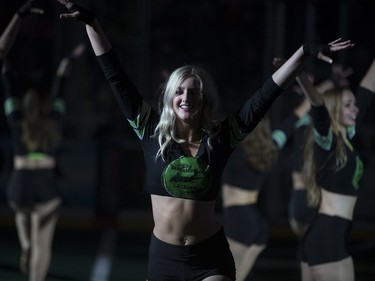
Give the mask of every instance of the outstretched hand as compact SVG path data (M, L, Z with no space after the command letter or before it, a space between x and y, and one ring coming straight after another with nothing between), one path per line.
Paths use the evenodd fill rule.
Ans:
M333 52L349 49L355 46L356 45L351 42L351 40L342 41L342 40L343 39L339 38L325 45L314 43L306 43L303 45L303 49L306 54L314 56L319 59L331 64L332 64L333 60L327 55L329 55Z
M17 14L22 18L26 17L27 15L34 14L39 15L44 14L44 10L39 8L34 8L35 0L28 0L17 10Z
M73 19L84 22L84 23L89 24L93 21L94 21L95 17L91 12L84 8L68 0L55 0L58 2L63 5L68 9L69 13L66 13L60 14L60 18L63 19Z

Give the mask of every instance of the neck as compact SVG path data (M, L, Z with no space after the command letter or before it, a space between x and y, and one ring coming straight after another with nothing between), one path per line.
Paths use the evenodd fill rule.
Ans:
M202 130L201 126L195 125L195 126L191 124L177 122L176 130L178 138L185 140L187 142L197 142L201 140L202 134Z

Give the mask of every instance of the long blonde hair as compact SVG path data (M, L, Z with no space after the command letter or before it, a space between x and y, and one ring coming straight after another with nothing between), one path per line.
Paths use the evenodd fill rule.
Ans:
M203 67L196 65L186 65L175 70L169 77L166 83L163 93L161 111L160 120L155 130L155 136L157 136L160 147L158 152L156 158L160 156L164 159L164 154L165 150L172 141L179 143L185 142L176 136L176 117L173 108L173 98L175 97L178 87L188 78L193 77L200 82L200 89L203 100L203 108L201 125L203 130L208 133L209 137L208 142L210 146L212 138L216 135L218 127L218 123L216 119L216 113L218 105L218 100L217 89L211 76Z
M266 172L270 171L273 166L276 162L279 152L278 148L272 139L272 134L270 129L269 122L266 118L257 125L255 129L248 134L246 138L242 141L241 145L243 145L245 151L247 156L248 162L250 166L257 170L262 172Z
M339 170L344 167L347 161L347 154L343 132L347 130L340 122L340 116L343 105L342 101L344 92L350 90L349 88L339 88L334 88L327 91L323 94L324 104L329 114L331 130L336 137L335 149L321 168L322 169L331 157L335 157L336 163L336 170ZM308 192L308 201L310 206L316 206L320 201L320 189L316 182L317 166L314 154L314 145L313 128L311 124L306 132L306 142L304 150L304 156L303 175Z

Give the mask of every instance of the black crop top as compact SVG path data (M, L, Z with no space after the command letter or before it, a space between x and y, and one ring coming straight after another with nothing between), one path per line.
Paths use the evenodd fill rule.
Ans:
M147 173L147 188L150 194L204 201L215 201L220 191L222 173L228 158L234 148L259 122L270 107L272 103L283 90L270 79L236 112L221 123L218 135L211 142L211 149L207 143L208 135L204 135L196 157L187 157L179 144L173 143L165 150L165 162L161 157L155 158L159 148L158 138L154 136L156 126L159 121L159 115L143 99L125 73L114 50L97 57L98 61L111 88L125 116L141 141Z
M330 120L327 109L323 106L316 107L312 106L310 114L312 118L314 127L315 153L317 165L317 174L316 178L317 184L328 191L346 195L357 196L361 178L363 173L363 164L357 152L354 148L350 141L352 140L355 134L355 127L349 127L347 130L347 139L346 144L347 160L346 165L339 170L336 167L336 160L334 154L336 138L330 127ZM356 96L359 113L356 119L356 128L361 123L373 97L374 93L364 88L360 87Z

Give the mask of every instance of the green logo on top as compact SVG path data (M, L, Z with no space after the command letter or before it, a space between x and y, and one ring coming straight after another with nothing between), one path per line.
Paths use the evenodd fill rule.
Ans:
M164 170L162 176L162 180L164 187L171 196L175 197L189 199L200 199L206 192L209 188L211 183L211 171L209 166L201 160L196 158L190 157L182 157L171 162Z

